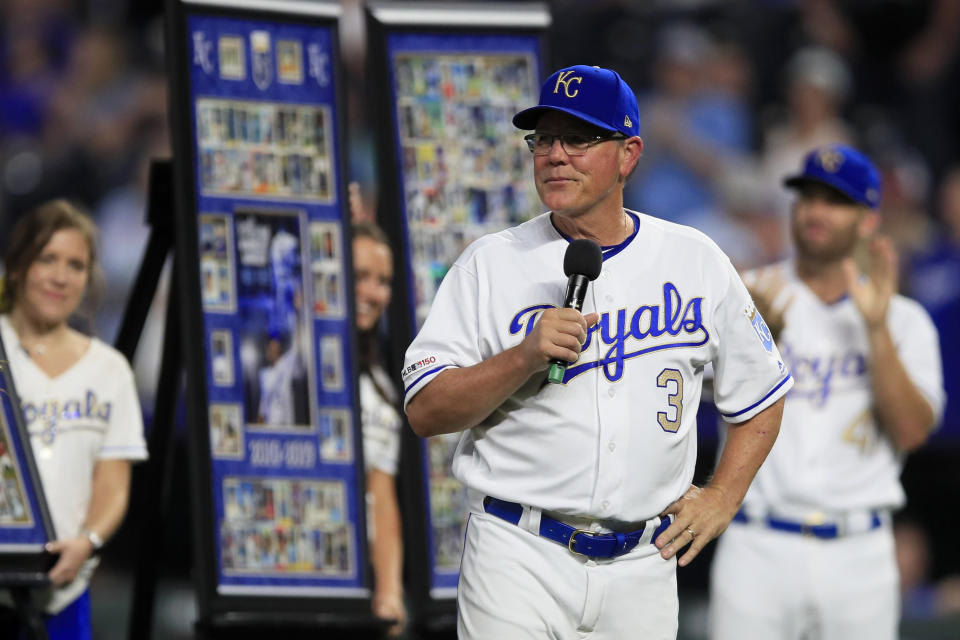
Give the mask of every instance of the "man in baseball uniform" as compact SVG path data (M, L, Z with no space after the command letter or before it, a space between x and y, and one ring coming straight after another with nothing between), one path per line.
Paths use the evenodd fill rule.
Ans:
M778 432L783 396L793 383L773 341L731 263L712 241L697 231L623 208L622 187L640 159L642 144L635 94L613 70L575 65L553 73L543 85L538 105L517 114L512 123L527 130L538 194L549 211L521 225L480 239L460 256L440 286L424 326L406 353L404 405L414 430L421 436L463 431L452 469L469 490L473 509L467 527L458 594L458 630L461 638L526 638L673 639L677 632L676 555L689 544L678 564L687 565L709 541L726 528ZM696 415L705 365L715 365L718 405L732 423L728 447L711 483L704 487L691 486L696 454ZM602 272L588 288L582 312L561 306L566 284L562 265L568 244L583 237L602 246ZM570 362L558 385L546 382L550 359Z
M889 513L905 503L899 477L905 453L923 444L942 413L944 399L937 331L919 304L896 294L897 259L889 239L874 236L879 222L880 176L868 158L846 145L817 148L807 155L800 173L784 182L797 192L791 222L796 258L747 276L760 306L772 308L771 324L784 326L777 342L796 382L787 399L780 436L756 477L732 525L720 540L712 569L711 622L713 640L847 640L896 638L899 608L898 581ZM853 257L858 246L866 248L869 268L861 274Z

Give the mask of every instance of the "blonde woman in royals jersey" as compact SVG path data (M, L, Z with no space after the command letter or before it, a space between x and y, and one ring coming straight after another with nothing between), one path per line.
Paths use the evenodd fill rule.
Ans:
M59 557L49 574L52 587L40 597L50 640L91 639L89 580L98 563L97 552L119 527L127 509L132 461L147 458L141 412L130 367L122 355L105 343L74 330L67 324L88 293L98 274L96 227L88 217L62 199L42 205L19 220L9 238L0 304L0 328L57 538L46 549Z

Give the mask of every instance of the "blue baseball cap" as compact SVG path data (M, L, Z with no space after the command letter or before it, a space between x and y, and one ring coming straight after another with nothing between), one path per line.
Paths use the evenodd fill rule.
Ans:
M587 65L576 65L554 72L543 84L538 105L521 111L514 116L512 122L519 129L532 130L543 113L547 111L561 111L610 132L620 132L629 137L639 135L640 125L638 106L634 93L615 71Z
M784 184L789 187L797 188L811 182L824 184L839 191L857 203L876 209L880 205L881 185L880 174L871 161L863 154L850 146L837 144L820 147L810 152L805 158L801 174L784 178Z

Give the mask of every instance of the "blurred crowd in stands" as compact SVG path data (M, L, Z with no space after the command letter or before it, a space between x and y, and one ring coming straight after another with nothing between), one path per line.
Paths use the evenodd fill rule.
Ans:
M957 446L960 437L960 195L960 3L953 0L661 0L641 3L630 0L552 0L547 49L548 70L576 62L616 68L632 87L641 87L641 130L646 152L625 196L628 207L700 228L715 239L741 269L786 257L789 196L779 182L811 147L831 141L853 144L878 161L883 173L883 230L893 238L900 253L901 290L926 306L940 330L948 401L944 427L930 446ZM107 285L96 332L108 342L113 338L147 235L144 218L149 160L170 157L161 0L4 0L0 5L0 245L16 216L51 198L64 196L88 208L102 229L102 256ZM362 3L345 0L341 29L348 100L351 178L360 184L351 193L371 218L375 210L376 184L370 119L387 117L386 106L364 103ZM960 611L956 586L945 604L912 587L926 587L923 530L899 529L914 552L907 611ZM137 371L146 392L155 384L156 360L150 359Z
M107 285L99 316L103 324L95 329L108 342L112 339L146 239L144 215L149 158L170 156L167 114L167 82L163 65L162 23L159 17L134 31L122 4L75 3L70 0L5 0L0 6L0 196L0 237L4 237L18 215L51 198L65 197L87 208L100 226Z

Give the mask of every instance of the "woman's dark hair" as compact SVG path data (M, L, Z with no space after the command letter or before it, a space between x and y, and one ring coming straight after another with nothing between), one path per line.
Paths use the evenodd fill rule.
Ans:
M62 198L44 203L20 218L14 225L9 236L4 261L5 267L0 294L0 313L9 313L17 300L21 284L34 261L38 258L55 233L62 230L76 230L84 237L89 249L87 294L86 299L88 303L94 303L102 291L102 275L99 267L97 246L98 230L91 218L77 207Z

